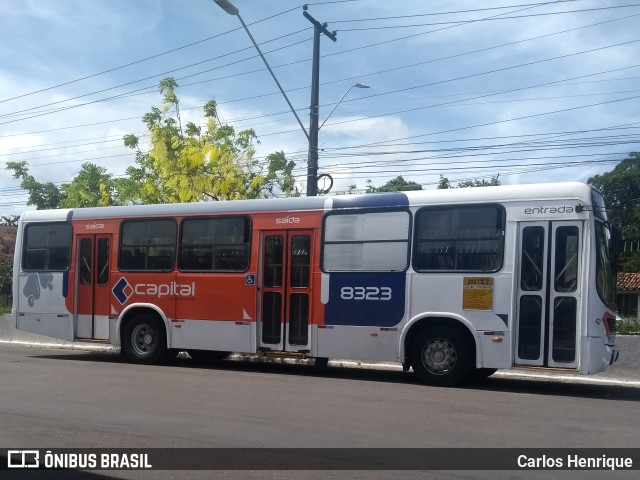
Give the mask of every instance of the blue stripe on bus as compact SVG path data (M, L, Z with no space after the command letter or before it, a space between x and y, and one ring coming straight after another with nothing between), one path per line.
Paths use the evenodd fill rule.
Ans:
M364 208L377 208L400 207L409 207L409 202L408 197L403 192L394 192L390 193L373 194L361 196L344 195L332 197L332 210L339 209Z
M344 273L331 273L329 284L329 300L325 307L325 325L373 326L384 327L391 327L400 323L405 315L405 304L406 272L384 272L374 273L346 272Z

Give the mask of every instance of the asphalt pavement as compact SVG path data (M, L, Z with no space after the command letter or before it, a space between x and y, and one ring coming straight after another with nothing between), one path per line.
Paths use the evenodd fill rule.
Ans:
M513 376L523 378L547 378L565 381L576 381L640 386L640 335L618 335L616 340L620 353L619 359L604 372L593 376L579 376L568 374L516 369L505 371L500 371L495 375ZM0 346L4 343L27 345L60 349L70 349L92 351L116 351L120 348L106 344L90 342L69 342L20 331L14 329L11 315L0 315ZM332 360L329 365L336 366L359 366L363 368L390 369L401 369L400 364L368 362L356 362L344 360ZM238 358L247 359L247 355L242 355ZM277 359L269 359L268 361L284 361ZM297 362L294 360L285 360L286 361Z

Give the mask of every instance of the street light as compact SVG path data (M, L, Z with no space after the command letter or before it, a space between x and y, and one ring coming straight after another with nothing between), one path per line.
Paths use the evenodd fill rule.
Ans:
M320 130L338 106L350 91L351 89L356 88L366 89L371 87L368 85L363 84L359 83L350 86L335 105L322 123L318 128L318 130Z
M291 110L306 136L308 141L307 196L316 196L318 192L317 182L318 178L318 135L320 128L318 126L319 92L320 36L323 34L335 42L337 33L328 31L326 23L320 23L307 12L308 6L303 6L303 16L309 20L314 26L314 37L312 67L311 98L309 131L306 130L300 119L279 82L239 13L238 9L228 0L212 0L230 15L237 16L259 54L288 104Z
M239 11L229 0L212 0L227 13L233 16L237 16L245 30L266 66L281 92L302 129L306 136L309 140L309 134L305 128L295 110L278 80L249 30L239 13Z

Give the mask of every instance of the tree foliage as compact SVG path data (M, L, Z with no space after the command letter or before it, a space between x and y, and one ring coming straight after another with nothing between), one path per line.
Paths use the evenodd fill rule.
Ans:
M476 179L472 180L466 180L458 183L457 187L452 186L450 181L448 178L441 175L437 188L438 189L463 188L479 187L490 186L500 186L499 175L494 176L489 180L480 180Z
M640 240L640 153L632 152L611 171L590 178L588 182L600 190L604 198L609 221L621 229L624 240L636 241ZM640 272L640 253L634 252L621 256L621 270L629 272Z
M588 182L597 188L602 192L610 221L621 229L624 237L631 239L640 239L640 153L632 152L611 171L590 178Z
M7 168L14 171L13 177L21 180L21 187L29 192L27 205L35 205L37 209L69 208L74 207L104 206L114 204L115 185L111 174L107 173L106 169L89 162L83 163L79 172L71 182L58 186L51 182L40 183L29 172L26 161L21 162L7 162Z
M374 187L372 180L367 180L367 184L366 193L392 192L401 191L409 191L422 190L422 186L416 182L410 181L405 180L401 175L395 178L390 180L383 185L379 187Z
M173 78L169 77L160 81L160 91L163 95L161 108L154 107L142 118L150 134L150 148L148 152L141 151L138 137L131 135L124 136L125 146L136 150L136 165L127 169L127 179L117 182L120 200L138 203L189 202L262 197L267 181L253 157L256 134L252 129L236 132L232 126L220 124L215 101L211 100L204 105L203 112L207 121L205 129L190 121L182 127L179 99L175 92L178 85Z
M5 294L10 294L12 284L13 252L15 248L15 236L16 230L15 226L18 218L14 216L10 217L2 216L0 223L0 254L0 293Z
M273 196L283 195L289 197L300 197L301 191L296 184L293 170L295 166L295 162L287 159L284 151L278 151L267 156L268 165L266 179L266 188L269 194Z
M19 217L20 219L19 215L12 215L10 216L0 216L0 226L4 226L15 227L18 225Z
M115 178L104 168L91 163L84 163L80 171L72 181L59 187L51 182L40 183L30 174L27 162L8 162L7 168L13 171L14 178L21 180L21 187L29 192L28 204L43 209L116 205L129 203L148 204L256 198L271 196L300 196L292 171L295 165L282 151L268 155L266 163L261 164L254 159L256 135L252 129L236 132L232 126L220 123L216 103L213 99L204 104L203 111L206 122L204 128L190 121L183 125L179 98L176 93L178 85L174 78L168 77L160 81L159 90L162 95L162 107L153 107L141 118L149 131L149 150L141 148L140 138L133 134L125 135L123 139L125 146L135 151L135 164L127 168L125 178Z
M150 134L150 148L146 152L141 149L139 138L131 134L124 137L125 146L136 150L136 165L127 169L127 178L115 181L120 201L143 203L187 202L255 198L280 195L299 196L300 192L292 173L295 163L287 159L283 151L273 153L267 157L266 168L254 159L256 135L252 128L236 132L232 126L221 123L218 117L216 101L210 100L203 106L203 114L207 121L204 128L192 122L183 125L180 116L180 101L175 91L178 86L173 78L169 77L160 81L160 91L163 95L161 108L154 107L142 118Z
M106 169L90 162L83 163L79 172L70 183L64 184L60 187L64 197L59 206L63 208L101 206L106 206L114 204L115 186L112 175L108 173Z
M7 294L11 293L12 283L13 256L0 256L0 293Z
M25 160L20 162L7 162L7 169L13 171L13 178L21 180L21 188L28 191L29 194L27 202L28 205L35 205L37 209L50 209L57 208L64 198L64 194L60 190L54 183L50 182L40 183L29 173L29 169Z

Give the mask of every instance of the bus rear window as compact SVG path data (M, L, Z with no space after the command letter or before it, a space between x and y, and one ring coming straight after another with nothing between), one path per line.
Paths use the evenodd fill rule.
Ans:
M71 225L65 222L55 222L51 223L46 223L30 224L26 225L24 233L25 237L22 255L22 267L24 271L65 271L69 269L71 253L72 235L72 229Z

